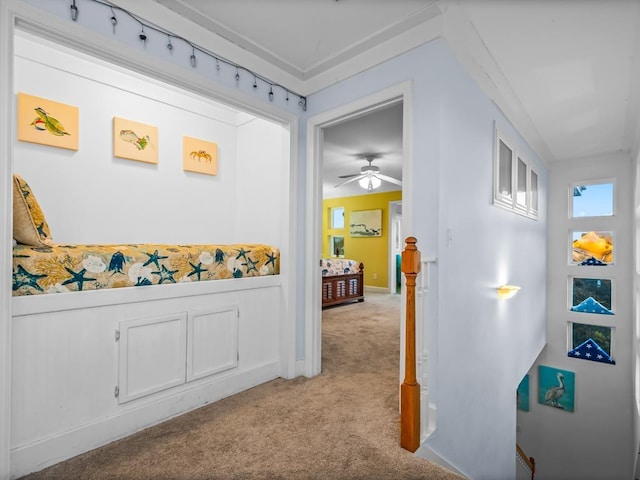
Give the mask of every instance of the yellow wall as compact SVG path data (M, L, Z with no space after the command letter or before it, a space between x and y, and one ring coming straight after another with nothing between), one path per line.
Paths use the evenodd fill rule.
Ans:
M382 193L327 199L323 201L323 227L322 242L323 248L322 252L323 257L331 257L329 238L332 235L344 235L344 257L364 263L364 285L369 286L388 288L389 242L389 226L388 210L390 201L398 201L402 199L402 191L395 191ZM373 210L382 209L382 235L378 237L370 237L366 238L349 236L350 215L352 211L365 210ZM345 207L345 229L330 229L330 210L335 207Z

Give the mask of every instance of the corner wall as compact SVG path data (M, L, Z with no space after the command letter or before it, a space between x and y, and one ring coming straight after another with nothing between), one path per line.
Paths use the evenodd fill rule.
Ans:
M518 440L525 452L536 459L536 476L543 478L577 478L588 480L633 478L634 446L633 425L638 415L637 404L633 402L633 373L637 355L637 330L633 317L634 301L632 241L633 178L630 157L626 154L612 154L555 163L551 168L549 190L549 212L547 306L547 344L530 371L530 411L518 411ZM568 357L567 352L573 347L569 322L608 326L612 324L611 353L616 364L612 365ZM571 185L607 180L614 181L614 216L569 218L569 203L573 190ZM611 279L613 316L569 311L571 276ZM578 266L569 263L571 231L613 231L614 264L605 266ZM544 404L545 385L539 386L539 365L565 370L575 373L574 412Z
M515 478L515 394L517 385L544 345L546 254L546 167L475 83L456 59L444 40L438 39L310 96L308 113L311 117L404 82L412 82L411 115L412 142L406 179L409 194L403 194L403 225L403 236L415 236L424 258L437 257L424 307L428 319L423 340L428 344L427 368L428 388L437 408L437 428L423 446L471 478L493 480ZM495 121L511 136L540 174L541 211L539 220L535 221L492 206L493 140ZM508 303L498 302L494 288L506 281L522 285L522 292Z

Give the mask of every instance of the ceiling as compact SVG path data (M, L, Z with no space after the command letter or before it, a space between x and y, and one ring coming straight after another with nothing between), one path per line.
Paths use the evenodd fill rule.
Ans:
M438 27L437 35L444 37L484 90L511 119L537 153L548 163L616 152L636 152L640 98L640 0L269 0L154 0L309 84L343 65L358 63L364 52L377 52L380 47L403 49L396 41L406 32ZM399 123L401 109L389 108L327 130L323 163L328 189L338 182L338 175L356 173L367 163L357 155L366 153L383 154L373 163L389 176L400 176L401 145ZM340 196L353 194L340 191ZM405 42L405 50L412 46Z

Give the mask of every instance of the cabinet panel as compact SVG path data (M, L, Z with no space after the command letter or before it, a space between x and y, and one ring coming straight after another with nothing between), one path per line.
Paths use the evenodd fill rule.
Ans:
M120 322L119 375L119 404L185 383L185 369L187 313L175 314L143 319L139 319Z
M193 380L217 373L231 368L235 368L238 364L238 323L239 311L237 306L230 306L206 311L190 312L188 332L187 365L187 381Z

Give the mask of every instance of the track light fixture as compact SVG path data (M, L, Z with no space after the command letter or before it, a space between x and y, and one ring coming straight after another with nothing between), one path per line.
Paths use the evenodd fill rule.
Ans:
M268 100L273 102L276 96L276 90L278 89L284 92L286 102L288 102L291 94L299 98L298 105L306 112L306 97L296 93L277 83L272 82L265 78L242 66L208 51L194 44L188 40L169 31L144 22L138 17L125 9L104 0L86 0L102 6L109 9L112 16L108 17L113 29L113 34L116 35L116 27L119 22L116 12L128 16L135 21L139 23L141 28L137 38L146 46L147 41L153 41L153 37L148 37L147 33L145 29L165 35L167 39L166 47L170 54L173 54L174 46L173 40L178 40L191 47L192 52L189 58L190 64L192 68L198 68L198 59L196 55L196 48L200 54L212 59L215 63L215 69L219 74L221 71L221 62L236 69L235 76L236 84L239 88L240 80L240 69L254 77L253 88L254 92L258 92L259 82L269 87L267 94ZM70 6L70 15L73 22L77 21L79 14L79 10L76 4L76 0L72 0Z
M79 12L78 8L76 4L76 0L73 0L71 5L70 6L70 12L71 18L74 22L77 21L79 13Z

